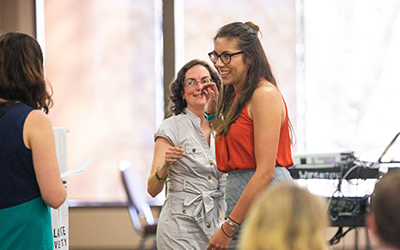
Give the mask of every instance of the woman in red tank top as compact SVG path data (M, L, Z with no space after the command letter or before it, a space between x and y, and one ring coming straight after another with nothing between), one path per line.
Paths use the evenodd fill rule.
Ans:
M259 27L251 22L234 22L226 25L219 29L214 39L214 51L209 53L209 57L220 74L223 84L214 123L218 126L216 141L216 156L217 166L220 171L228 173L225 199L228 206L225 216L226 220L214 234L209 243L207 249L236 249L241 225L255 197L272 182L292 181L287 168L293 165L291 153L291 145L288 113L285 102L277 86L265 53L258 37Z

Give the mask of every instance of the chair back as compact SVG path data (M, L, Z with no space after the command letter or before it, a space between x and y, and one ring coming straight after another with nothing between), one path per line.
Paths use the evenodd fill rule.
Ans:
M126 160L122 160L119 165L119 170L120 170L124 186L128 199L130 212L135 228L141 230L140 218L144 217L148 225L153 225L155 222L154 217L153 217L146 193L143 187L143 184L139 176L137 171L132 166L130 162ZM136 216L138 218L133 218Z

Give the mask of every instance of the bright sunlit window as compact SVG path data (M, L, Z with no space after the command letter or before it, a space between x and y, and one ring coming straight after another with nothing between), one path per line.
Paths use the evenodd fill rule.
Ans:
M299 151L308 153L325 152L352 151L361 160L375 162L395 135L400 131L400 118L397 114L400 89L400 76L397 72L400 64L400 8L400 2L395 0L378 1L370 0L335 0L298 0L298 18L299 36L297 48L298 59L298 80L297 111L298 125L297 130ZM350 195L362 196L371 193L375 180L343 182L342 191ZM316 180L307 181L308 188L327 197L337 188L337 182ZM399 159L400 154L395 145L385 157L387 161Z
M400 2L396 0L377 1L373 0L335 0L303 0L303 9L302 18L304 67L303 71L304 91L303 96L298 96L298 101L303 103L305 108L303 116L298 114L298 119L303 119L304 127L299 133L303 133L304 139L300 144L303 150L312 152L316 151L349 150L357 152L361 158L375 161L387 145L400 129L400 118L397 114L398 105L398 96L400 92L400 76L397 71L400 64Z

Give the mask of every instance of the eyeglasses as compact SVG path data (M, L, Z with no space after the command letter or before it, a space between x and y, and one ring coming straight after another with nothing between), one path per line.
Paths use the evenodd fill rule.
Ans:
M231 61L231 57L235 55L237 55L243 53L243 51L241 51L234 53L230 53L224 52L220 55L218 55L215 51L208 53L208 55L212 63L216 64L218 60L219 57L224 64L229 64Z
M188 88L191 88L204 85L205 84L209 83L213 81L211 78L207 77L207 78L202 79L199 81L197 81L193 79L188 79L185 83L184 81L184 85Z

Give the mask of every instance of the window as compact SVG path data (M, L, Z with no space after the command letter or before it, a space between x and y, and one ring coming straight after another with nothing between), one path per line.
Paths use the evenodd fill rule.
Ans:
M161 1L130 1L126 0L114 1L83 1L76 0L72 1L44 1L46 65L46 75L53 87L55 104L49 114L54 126L69 128L68 141L68 164L70 169L92 155L97 158L86 170L83 174L69 178L69 198L84 200L116 201L125 199L125 195L121 182L118 165L121 160L129 160L137 169L144 181L148 176L150 171L154 143L153 136L159 122L163 118L162 75Z

